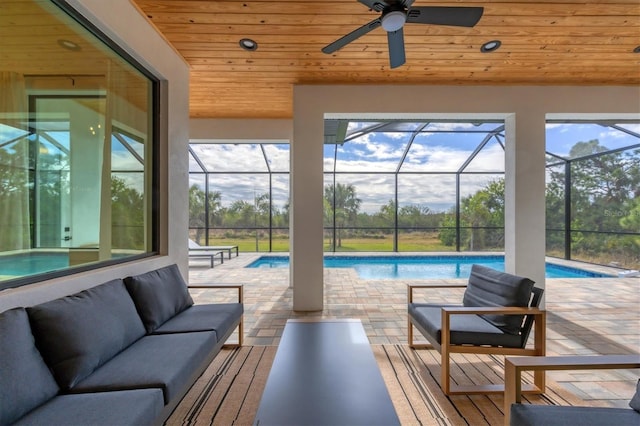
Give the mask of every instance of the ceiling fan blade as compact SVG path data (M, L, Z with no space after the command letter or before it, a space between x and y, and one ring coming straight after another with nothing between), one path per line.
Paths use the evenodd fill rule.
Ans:
M330 54L336 51L371 31L376 28L378 28L381 24L380 18L376 19L346 35L324 47L322 50L323 53Z
M413 7L408 10L406 23L414 23L442 25L469 27L475 26L482 16L483 12L483 7L458 7L436 6L424 6L420 7Z
M404 64L406 60L405 54L403 30L401 27L399 30L392 32L387 32L388 38L388 43L390 63L390 68L395 68L400 66Z

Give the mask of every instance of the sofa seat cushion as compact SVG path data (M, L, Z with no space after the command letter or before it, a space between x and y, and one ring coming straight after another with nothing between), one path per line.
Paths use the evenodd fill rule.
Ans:
M215 332L195 332L145 336L105 364L88 377L77 384L70 392L74 393L91 392L146 388L159 388L163 390L165 404L177 396L182 388L193 379L193 375L201 364L208 360L212 350L217 341Z
M148 425L157 422L164 406L162 391L158 389L141 389L124 391L61 395L53 399L29 413L18 421L15 425L49 426L54 425L80 425L107 426Z
M73 295L50 301L27 309L36 341L45 361L52 369L60 387L66 390L70 388L145 334L145 330L134 304L121 279L116 279Z
M467 286L463 298L463 306L472 307L528 307L534 282L530 279L495 270L484 266L473 264ZM520 332L524 316L520 315L483 315L484 319L508 333L516 334Z
M207 331L215 331L219 341L241 317L243 313L243 305L239 303L220 303L216 304L209 304L195 305L189 308L167 321L155 330L153 334L177 333L184 332Z
M451 316L450 331L450 343L458 345L464 344L501 346L510 347L521 347L521 341L520 336L507 333L482 318L481 316L473 314L455 314ZM442 335L442 306L456 306L454 305L446 305L419 303L412 303L408 305L408 312L409 316L440 344Z
M58 393L59 388L54 378L35 345L29 322L28 316L24 308L16 308L0 313L0 425L11 424L28 412L52 398Z
M175 264L138 275L125 278L126 285L136 306L145 326L147 333L152 333L155 329L174 316L193 305L193 300L190 295L186 284L177 266Z
M511 411L510 425L517 426L577 426L628 425L636 425L640 424L640 414L634 410L625 408L589 407L567 406L557 406L522 404L512 404Z

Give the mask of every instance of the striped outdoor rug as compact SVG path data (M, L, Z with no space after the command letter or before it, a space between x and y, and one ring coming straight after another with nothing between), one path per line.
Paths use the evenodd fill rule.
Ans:
M447 397L442 393L437 380L440 370L438 353L432 350L413 350L403 345L371 345L402 425L503 425L503 399L501 395L489 396L476 395ZM245 346L237 349L223 349L194 385L168 420L166 425L252 425L277 347L273 346ZM451 367L454 380L460 384L496 382L502 382L502 358L498 357L455 354L463 369L453 362ZM541 396L529 396L528 400L540 404L576 405L580 400L547 379L547 392Z

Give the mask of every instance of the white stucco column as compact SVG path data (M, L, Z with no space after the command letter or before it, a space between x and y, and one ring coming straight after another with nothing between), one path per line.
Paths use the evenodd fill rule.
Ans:
M505 174L505 271L530 278L536 282L536 286L544 288L545 280L545 113L529 110L524 113L517 113L506 117Z
M317 311L323 309L323 153L324 115L320 109L314 108L313 98L305 94L304 88L295 87L294 92L294 103L293 140L291 146L290 179L290 281L293 287L293 311Z

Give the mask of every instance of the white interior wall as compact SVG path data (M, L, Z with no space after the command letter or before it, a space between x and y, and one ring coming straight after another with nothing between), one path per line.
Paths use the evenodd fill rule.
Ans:
M147 22L143 15L127 0L68 0L69 4L77 10L161 80L164 89L160 109L160 169L161 173L160 192L161 196L160 213L160 255L141 261L105 268L8 290L0 292L0 312L16 306L29 306L82 290L116 278L145 272L168 264L177 263L185 277L187 272L187 249L186 238L188 227L188 209L183 207L188 204L188 163L187 152L189 132L189 69L186 63Z

